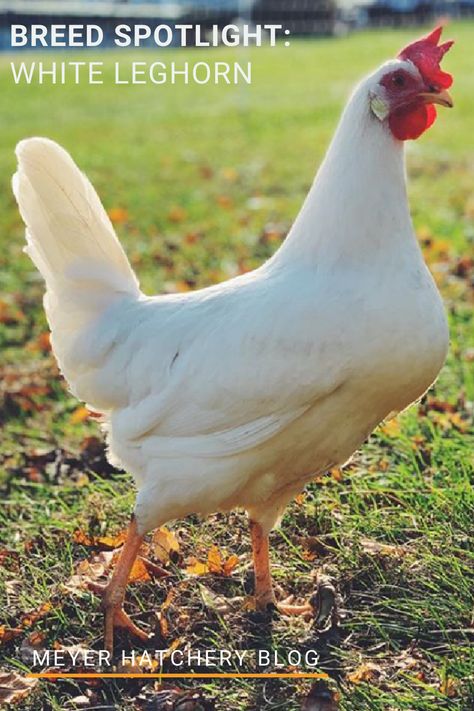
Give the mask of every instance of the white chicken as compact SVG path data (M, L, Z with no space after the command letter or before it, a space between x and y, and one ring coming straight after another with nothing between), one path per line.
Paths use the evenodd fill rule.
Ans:
M448 349L448 333L442 302L415 238L407 202L404 161L404 140L420 136L435 120L434 104L453 106L447 89L453 81L438 65L452 43L439 44L441 28L412 44L361 82L353 94L303 207L286 239L270 260L254 271L218 285L190 293L145 297L93 187L62 148L43 137L24 140L17 147L19 166L12 185L27 229L27 251L47 283L44 305L51 330L53 351L73 394L103 415L111 461L133 473L138 489L135 511L119 561L104 594L106 648L112 650L114 625L122 625L142 637L146 636L122 610L127 577L146 531L193 512L202 514L242 507L250 514L257 605L260 609L275 602L270 573L268 535L292 497L319 472L346 462L377 424L394 411L401 411L422 395L438 376Z

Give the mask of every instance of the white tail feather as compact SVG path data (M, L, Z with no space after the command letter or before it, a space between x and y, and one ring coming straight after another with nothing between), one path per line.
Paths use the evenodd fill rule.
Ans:
M27 252L46 281L45 309L52 333L52 344L60 365L74 392L81 398L81 388L76 386L78 372L88 369L87 359L77 363L77 340L81 333L90 333L106 310L125 298L135 300L140 296L138 281L116 236L113 227L92 185L65 150L51 140L40 138L22 140L17 146L18 170L13 179L13 190L26 226Z

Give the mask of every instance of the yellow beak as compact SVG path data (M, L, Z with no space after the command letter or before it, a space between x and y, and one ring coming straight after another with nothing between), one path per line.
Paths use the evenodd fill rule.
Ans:
M419 94L419 96L425 103L430 104L438 104L447 107L452 108L454 105L453 100L450 94L447 90L444 89L438 92L424 92Z

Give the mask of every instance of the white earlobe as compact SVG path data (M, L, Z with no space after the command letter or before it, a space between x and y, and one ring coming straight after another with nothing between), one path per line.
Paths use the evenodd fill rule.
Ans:
M389 113L389 107L388 103L379 96L371 92L369 96L370 96L370 106L371 110L376 117L381 121L385 120Z

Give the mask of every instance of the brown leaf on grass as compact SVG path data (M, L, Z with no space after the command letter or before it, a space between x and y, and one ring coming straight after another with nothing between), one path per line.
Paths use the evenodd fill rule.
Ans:
M471 430L472 423L467 417L463 417L460 413L456 412L450 415L449 418L450 422L455 429L462 433L466 433Z
M339 482L343 480L344 476L342 469L338 467L336 468L332 468L329 472L330 475L333 480Z
M39 647L44 644L46 637L46 633L43 631L36 630L38 631L33 631L29 636L28 634L27 642L30 646L35 647Z
M454 428L462 433L466 433L471 429L472 425L470 418L464 416L458 412L437 412L435 411L430 413L430 418L442 431L447 432L451 429Z
M143 561L138 557L134 562L132 568L130 572L128 581L129 583L140 582L145 582L150 581L151 577Z
M167 527L162 527L153 533L150 548L150 550L157 559L163 564L167 564L170 560L175 562L179 558L180 547L175 535Z
M455 405L449 402L441 400L437 398L433 397L427 397L425 405L427 410L433 410L437 412L446 413L446 412L455 413L456 409Z
M126 223L129 219L129 214L127 210L123 208L119 207L115 207L108 210L108 214L110 219L113 224L122 224Z
M348 681L354 684L368 683L380 686L387 684L393 685L394 678L409 675L426 683L429 679L434 680L433 670L431 664L426 660L421 651L411 648L404 650L397 655L391 654L381 656L376 658L376 660L367 660L361 661L360 665L347 676Z
M47 353L51 351L50 332L47 331L40 334L26 345L27 350L35 352Z
M17 628L11 628L4 625L0 626L0 645L7 643L19 636L27 629L34 625L37 621L47 615L52 609L52 604L49 602L45 602L37 609L25 614L20 617L19 624ZM43 634L41 633L32 633L35 634Z
M0 704L15 704L26 699L30 694L38 683L38 679L29 679L14 672L0 672Z
M194 558L191 558L187 567L186 570L188 574L197 576L206 575L209 571L207 563L201 562Z
M73 534L73 541L78 544L88 547L97 547L106 550L114 550L122 546L126 539L128 530L124 529L114 536L90 536L79 528Z
M458 694L458 687L457 682L455 679L448 677L444 678L439 687L440 692L445 696L449 698L455 698Z
M372 681L376 679L380 676L382 670L380 666L372 662L365 662L358 667L351 673L347 675L347 680L351 683L356 685L364 682L368 682Z
M74 542L80 545L89 546L94 545L94 538L90 537L82 530L79 529L74 532L72 537Z
M207 561L209 572L218 574L222 571L223 560L221 552L217 546L212 546L208 553L208 559Z
M233 205L233 201L231 197L227 195L219 195L217 198L217 202L219 206L225 209L231 209Z
M208 180L212 178L214 174L212 167L207 164L203 164L199 166L199 172L202 178L206 180Z
M27 412L41 411L46 404L41 400L50 393L50 387L49 383L51 376L51 368L45 369L40 368L36 365L34 369L29 370L23 369L19 366L2 368L0 372L0 379L2 383L2 390L0 398L0 403L5 412L20 410Z
M23 312L15 306L4 301L0 299L0 323L7 325L13 325L25 319L25 316Z
M328 556L333 548L337 548L336 543L333 539L330 546L317 537L313 536L306 536L297 538L298 543L303 549L303 555L306 560L315 560L316 558L320 558Z
M128 532L126 528L114 536L100 536L95 539L95 545L101 548L108 550L115 550L123 545L127 537Z
M84 406L80 406L73 411L72 415L71 413L70 420L71 424L79 424L88 420L90 413L88 409Z
M168 220L174 223L178 223L182 222L186 219L187 213L185 209L180 206L176 205L170 209L168 213Z
M197 561L196 559L191 559L186 570L187 573L193 575L203 575L210 573L226 576L230 576L239 562L238 556L234 555L227 557L223 555L217 546L212 546L208 553L208 557L206 562Z
M223 555L217 546L212 546L208 554L208 568L210 573L227 576L229 577L239 561L238 557L234 554L227 558Z
M359 540L363 551L369 555L393 557L401 557L407 554L406 548L400 545L396 545L384 543L364 537Z
M21 627L24 629L29 627L36 623L40 619L47 615L51 611L53 606L51 602L45 602L37 609L23 615L20 620Z
M23 628L10 628L4 625L0 625L0 645L7 643L13 639L17 637L23 633Z
M382 433L388 437L393 438L398 437L401 431L400 423L398 419L393 419L383 423L379 428Z
M202 236L201 232L196 231L192 231L187 233L184 237L184 242L189 245L192 245L197 243Z
M100 578L104 576L108 571L112 563L114 557L114 553L104 551L94 556L90 561L86 560L80 561L76 568L75 572L70 579L60 586L65 592L75 594L80 594L89 589L89 584L98 582Z
M474 272L474 259L467 256L463 256L457 260L453 270L454 275L460 278L464 279L470 277Z
M239 559L237 555L234 554L230 556L225 560L224 560L222 568L222 572L224 576L230 576L238 564L239 563Z

